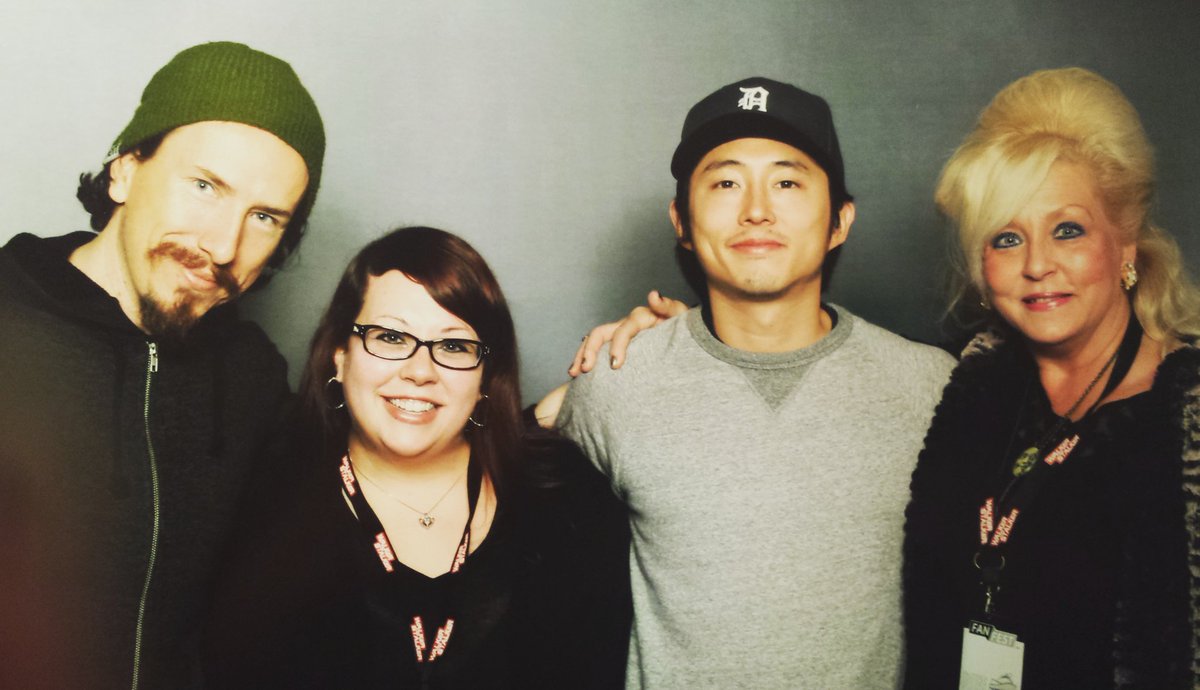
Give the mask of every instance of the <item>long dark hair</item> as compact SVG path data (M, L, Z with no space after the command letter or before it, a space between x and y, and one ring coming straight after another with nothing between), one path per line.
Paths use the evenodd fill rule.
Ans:
M484 421L483 428L468 424L465 431L474 458L478 460L500 494L504 493L511 474L509 463L523 454L517 345L512 318L499 285L484 259L464 240L448 232L427 227L408 227L394 230L363 248L347 267L312 340L309 357L300 384L302 412L309 432L316 432L325 455L344 453L350 428L347 409L334 409L341 399L330 399L325 385L335 372L333 357L336 350L347 346L353 325L363 305L370 278L396 269L424 287L436 303L471 326L490 350L483 364L481 391L488 396L477 405L473 418Z

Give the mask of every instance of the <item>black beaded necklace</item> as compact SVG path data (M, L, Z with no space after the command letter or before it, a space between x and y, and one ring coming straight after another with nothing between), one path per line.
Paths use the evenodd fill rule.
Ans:
M1012 463L1012 476L1020 477L1028 473L1045 454L1054 440L1060 437L1072 422L1072 417L1107 371L1113 367L1113 372L1101 394L1082 417L1090 415L1111 392L1121 383L1131 367L1138 351L1143 331L1136 317L1131 313L1123 338L1117 349L1090 382L1080 396L1072 405L1039 439L1034 445L1027 448Z

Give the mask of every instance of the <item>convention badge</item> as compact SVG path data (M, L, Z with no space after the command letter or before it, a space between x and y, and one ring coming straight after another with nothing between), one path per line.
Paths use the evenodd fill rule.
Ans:
M1018 640L1015 634L1003 631L993 625L971 620L963 630L963 644L959 690L1020 690L1023 664L1024 643Z

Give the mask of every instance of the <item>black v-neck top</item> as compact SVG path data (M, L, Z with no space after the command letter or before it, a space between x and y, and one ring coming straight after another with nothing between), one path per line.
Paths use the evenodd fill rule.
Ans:
M628 565L629 528L624 511L607 482L571 443L542 440L522 463L508 494L498 498L498 510L488 534L457 575L458 613L450 645L422 679L411 640L412 602L436 602L447 578L429 578L398 563L396 573L385 573L343 497L336 462L327 460L300 465L289 475L277 475L265 492L249 501L243 515L244 532L229 553L218 587L207 635L206 680L215 688L622 688L631 614ZM439 622L426 624L428 645Z

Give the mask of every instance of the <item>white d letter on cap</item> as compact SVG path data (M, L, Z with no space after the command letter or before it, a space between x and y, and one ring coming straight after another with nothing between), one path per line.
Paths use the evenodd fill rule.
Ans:
M739 88L743 95L736 105L745 110L752 110L756 109L766 113L767 109L767 99L769 92L765 89L761 87L754 87L750 88Z

